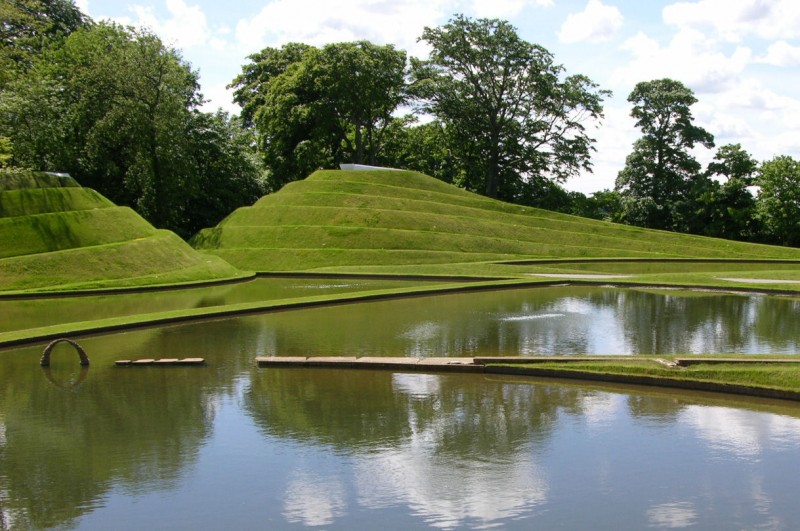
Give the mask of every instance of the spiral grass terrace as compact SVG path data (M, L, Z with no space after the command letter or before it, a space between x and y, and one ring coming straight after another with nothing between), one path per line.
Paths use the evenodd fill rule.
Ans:
M247 276L220 258L199 253L171 232L156 229L131 209L117 206L95 191L81 187L69 177L37 172L0 173L0 292L31 291L61 291L136 287L227 280Z

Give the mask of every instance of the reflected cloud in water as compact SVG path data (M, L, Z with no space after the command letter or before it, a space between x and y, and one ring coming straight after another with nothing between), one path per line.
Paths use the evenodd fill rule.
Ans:
M356 456L354 465L359 504L371 509L387 508L400 504L408 506L412 513L422 517L428 525L443 529L491 527L522 514L530 514L533 508L546 502L548 490L546 479L534 460L535 453L526 445L521 445L515 454L500 457L475 455L470 459L440 451L436 443L444 439L452 421L443 415L433 422L411 422L417 428L399 445L363 456ZM428 375L411 375L397 373L392 378L394 390L418 399L437 397L440 387L440 377Z
M697 512L693 504L689 502L672 502L654 506L647 511L647 517L651 527L656 527L666 529L676 529L689 527L695 525L697 521Z
M301 471L293 474L288 483L284 500L284 516L288 522L301 524L307 526L323 526L332 524L336 518L343 516L346 512L345 489L340 479L332 477L325 478L306 471Z
M680 413L679 420L695 429L699 437L708 442L713 449L741 457L756 459L760 456L765 446L773 448L790 448L800 444L800 419L770 414L755 414L749 411L719 407L697 406L686 406Z

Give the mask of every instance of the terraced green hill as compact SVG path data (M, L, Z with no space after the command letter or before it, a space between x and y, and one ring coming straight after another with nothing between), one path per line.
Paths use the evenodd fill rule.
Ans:
M240 268L261 271L312 270L369 271L468 272L478 263L517 260L616 258L771 259L800 259L800 250L737 242L651 230L576 217L497 201L468 192L430 177L415 172L383 170L351 171L326 170L316 172L303 181L291 183L278 192L261 198L255 205L238 209L216 227L202 231L191 241L195 248L218 255Z
M80 187L72 178L44 173L24 172L20 173L0 173L0 291L82 289L141 286L234 278L244 274L219 258L199 253L171 232L156 229L129 208L117 206L93 190Z

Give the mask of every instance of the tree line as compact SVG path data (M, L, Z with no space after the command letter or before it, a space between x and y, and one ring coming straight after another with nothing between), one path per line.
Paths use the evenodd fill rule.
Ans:
M595 141L590 131L603 117L603 102L610 94L584 75L568 74L547 49L522 39L508 21L455 16L441 27L425 28L419 38L431 50L427 58L409 58L404 50L365 41L334 43L319 47L294 42L252 53L229 87L242 111L238 116L200 111L202 100L197 74L179 53L148 31L90 20L70 0L17 0L2 3L0 38L0 166L64 171L118 203L134 207L156 226L172 229L185 237L216 223L233 210L319 169L352 162L417 170L469 190L506 201L634 225L742 240L799 245L799 163L784 155L759 163L739 145L722 146L705 170L690 153L695 146L714 148L714 135L693 123L694 93L675 79L640 82L628 98L640 135L617 178L615 188L587 196L561 187L565 180L591 169Z

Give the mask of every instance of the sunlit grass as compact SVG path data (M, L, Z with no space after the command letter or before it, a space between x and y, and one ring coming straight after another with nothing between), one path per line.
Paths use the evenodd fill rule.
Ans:
M238 267L260 271L315 271L393 274L429 274L522 277L539 274L594 272L606 274L650 275L650 281L681 283L680 275L700 275L686 280L691 285L715 284L717 271L736 271L738 276L769 268L764 264L706 264L698 262L662 265L651 261L683 259L743 260L754 259L800 260L800 249L759 245L659 231L603 222L492 200L411 171L318 171L303 181L293 183L247 207L236 210L218 226L201 232L191 241L195 247L222 256ZM616 263L576 264L573 260L610 259L648 259L637 263ZM800 270L796 264L771 267L783 271ZM512 265L496 262L530 260L526 265ZM561 264L537 262L561 259Z

